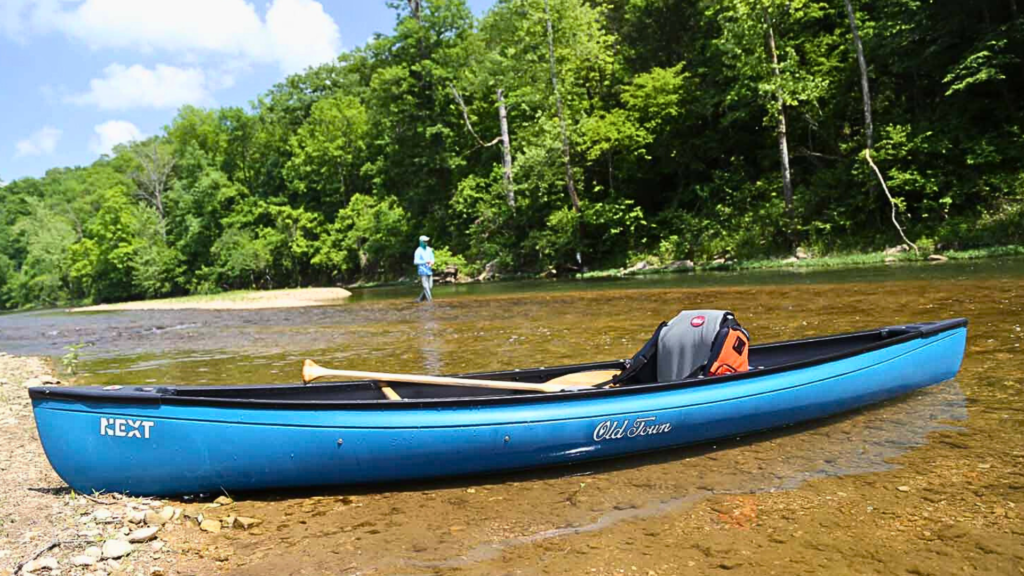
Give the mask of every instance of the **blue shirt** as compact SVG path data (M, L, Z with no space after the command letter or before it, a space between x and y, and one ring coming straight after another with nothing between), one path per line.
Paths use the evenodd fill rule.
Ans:
M432 276L432 271L431 264L435 261L433 250L429 247L418 247L415 252L414 257L414 263L417 267L418 275L423 276Z

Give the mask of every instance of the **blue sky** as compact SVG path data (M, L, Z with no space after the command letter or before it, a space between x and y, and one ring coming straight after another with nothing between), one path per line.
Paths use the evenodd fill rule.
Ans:
M0 0L0 181L42 175L49 167L87 165L118 143L159 133L183 103L204 106L245 105L291 72L334 58L338 53L364 44L376 32L389 33L395 24L395 13L379 0ZM481 16L495 0L466 0L476 15Z

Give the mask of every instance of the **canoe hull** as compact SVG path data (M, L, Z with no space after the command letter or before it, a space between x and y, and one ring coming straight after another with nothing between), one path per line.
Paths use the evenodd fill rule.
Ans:
M39 435L53 468L72 488L84 493L102 491L146 495L175 495L382 482L489 473L565 464L699 443L822 418L898 396L954 377L960 366L966 342L966 327L958 327L849 357L789 371L722 383L608 397L534 401L474 406L409 407L398 410L278 408L110 402L87 399L32 397Z

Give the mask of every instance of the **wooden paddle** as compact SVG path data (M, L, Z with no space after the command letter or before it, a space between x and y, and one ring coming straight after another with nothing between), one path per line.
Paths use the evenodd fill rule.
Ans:
M446 377L412 374L403 374L331 369L320 366L308 358L303 364L302 379L305 384L321 378L330 376L372 380L386 382L400 382L438 385L461 386L530 391L537 392L557 392L582 388L586 388L607 380L595 380L590 384L577 385L557 383L531 383L463 378Z

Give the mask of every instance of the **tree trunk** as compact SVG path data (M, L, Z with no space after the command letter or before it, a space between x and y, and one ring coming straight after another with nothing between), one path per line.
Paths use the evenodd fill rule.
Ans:
M506 109L502 88L497 89L497 97L502 147L503 177L509 206L515 209L515 198L512 174L512 161Z
M566 169L566 185L574 209L578 214L581 210L580 204L574 183L566 124L564 117L563 106L558 88L553 37L553 33L548 0L544 0L550 65L550 72L556 103L556 110L560 125L562 148Z
M871 151L873 144L873 127L870 92L866 60L861 39L858 31L855 13L850 0L844 0L847 11L858 62L861 78L861 86L864 112L866 147L864 154L865 159L876 175L891 205L891 219L903 240L918 253L918 247L908 239L896 218L897 204L888 189L880 170L871 159Z
M861 86L865 125L866 147L871 150L873 143L873 126L871 110L871 101L866 60L864 54L862 42L859 33L854 12L850 0L844 0L848 15L857 57L861 78Z
M411 15L419 22L421 21L421 15L420 17L421 9L421 0L407 0Z
M781 88L776 88L777 102L778 127L777 131L783 181L784 200L787 213L792 221L793 215L793 191L789 158L786 121L784 101ZM771 18L767 11L764 12L765 19L767 26L767 43L773 71L776 81L781 78Z

